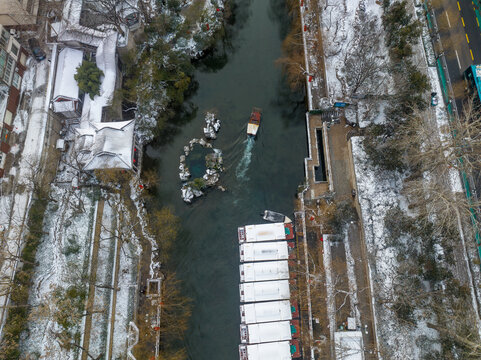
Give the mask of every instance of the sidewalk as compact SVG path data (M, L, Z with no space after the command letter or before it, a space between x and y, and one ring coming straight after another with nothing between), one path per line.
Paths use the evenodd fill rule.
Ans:
M9 303L9 292L10 284L14 277L18 262L17 258L21 253L24 244L23 239L25 228L24 228L33 193L33 182L39 180L41 172L41 160L44 149L45 132L48 118L49 96L52 85L52 70L55 65L55 61L50 62L46 60L36 64L35 78L31 108L29 115L26 136L16 176L16 182L10 196L1 194L0 202L2 207L7 210L0 220L5 228L4 236L3 253L4 258L0 266L0 304L1 308L0 319L0 335L5 324L7 312L6 308ZM54 46L52 53L56 53L56 46Z

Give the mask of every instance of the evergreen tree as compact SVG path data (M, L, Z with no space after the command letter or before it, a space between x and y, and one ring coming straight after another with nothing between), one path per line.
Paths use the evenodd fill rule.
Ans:
M98 68L95 63L88 61L83 61L81 65L77 69L77 73L73 76L77 82L79 87L83 92L88 93L92 101L95 95L100 95L100 78L104 75L103 71Z

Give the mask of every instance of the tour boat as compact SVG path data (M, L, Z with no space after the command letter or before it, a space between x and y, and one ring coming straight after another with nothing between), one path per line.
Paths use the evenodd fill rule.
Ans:
M252 110L247 127L247 134L250 136L255 137L257 133L260 124L261 118L261 109L259 108L254 107Z

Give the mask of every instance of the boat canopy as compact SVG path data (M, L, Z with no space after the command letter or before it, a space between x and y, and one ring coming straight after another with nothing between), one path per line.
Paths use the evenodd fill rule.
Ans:
M272 261L262 262L244 263L239 266L241 282L246 282L263 281L274 280L289 279L289 270L288 261L284 260L280 261Z
M289 300L283 300L281 301L276 301L246 304L240 305L241 322L245 324L260 323L277 321L290 320L292 319L292 314L291 305Z
M240 360L291 360L291 354L290 345L289 341L282 341L278 342L266 343L261 344L249 345L239 345Z
M268 301L277 300L288 300L290 297L289 280L278 280L276 281L255 282L249 283L243 283L239 285L240 293L240 300L245 303L252 302Z
M282 240L286 239L286 236L284 227L284 223L279 222L279 223L264 224L254 225L249 225L245 226L246 238L246 242L256 242L274 240Z
M286 241L279 241L275 242L255 243L245 243L240 245L240 261L243 262L261 261L278 260L288 260L289 254L288 245Z
M262 343L277 341L283 341L292 339L291 326L290 321L281 321L279 322L273 322L257 324L252 324L246 325L244 324L240 325L241 343L255 344Z

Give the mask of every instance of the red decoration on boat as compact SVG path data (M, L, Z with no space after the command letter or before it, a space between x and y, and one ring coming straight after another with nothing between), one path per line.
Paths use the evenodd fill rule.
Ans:
M209 24L206 24L206 29L209 30L210 28Z

